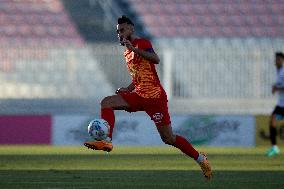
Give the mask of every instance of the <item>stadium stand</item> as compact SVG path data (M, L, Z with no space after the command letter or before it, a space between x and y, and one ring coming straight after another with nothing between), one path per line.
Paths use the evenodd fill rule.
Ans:
M76 25L81 35L86 41L91 42L97 43L113 42L117 42L116 29L115 31L116 23L116 18L122 15L122 14L126 14L132 18L135 23L136 32L140 35L150 37L144 33L143 26L134 19L138 18L135 12L131 12L128 3L124 1L106 0L96 0L82 1L66 0L62 0L62 1L72 20Z
M1 104L0 108L2 113L33 112L33 113L56 112L90 112L94 111L92 105L91 100L98 99L113 91L111 84L107 81L98 64L98 62L92 54L92 50L80 35L60 0L4 0L0 2L0 60L1 64L0 69L0 94ZM104 87L100 89L101 83L104 83Z
M59 112L63 111L72 112L76 108L80 112L93 112L92 102L98 102L101 97L113 93L115 88L127 85L130 79L126 71L122 54L123 49L118 44L114 28L116 23L116 18L122 14L128 15L135 23L135 29L138 35L151 39L155 49L162 61L158 69L160 77L168 93L171 110L176 113L235 113L239 114L254 113L270 113L275 98L270 93L270 87L274 80L275 69L272 65L274 52L284 49L284 34L282 25L284 7L280 0L269 1L263 0L160 0L153 1L149 0L142 1L136 0L91 0L87 1L67 0L2 0L0 4L0 82L0 100L0 109L3 113L32 111L39 112ZM105 87L100 87L103 82ZM100 90L92 90L99 87Z
M132 12L136 12L145 30L153 37L157 51L162 58L162 73L164 85L168 93L171 110L175 112L188 113L230 113L243 114L270 113L273 107L275 99L270 92L271 85L274 81L275 71L273 64L274 51L283 51L284 31L282 26L284 6L283 1L279 0L272 1L262 0L166 0L151 1L127 0Z
M64 10L64 8L60 1L56 0L45 1L43 0L33 1L29 0L25 1L4 0L0 2L0 22L1 28L0 33L2 46L17 46L21 45L26 46L37 46L40 44L41 47L45 46L49 46L53 47L58 46L68 46L68 45L80 47L83 43L83 41L73 24L70 20L68 14Z
M243 0L239 1L231 0L214 0L210 1L206 0L174 0L176 1L166 0L150 1L128 0L134 10L133 11L138 13L148 32L156 38L167 37L243 37L284 37L284 30L282 26L284 15L283 16L284 6L283 1L279 0L270 1L264 0Z
M114 29L114 26L110 24L113 20L108 18L105 14L104 10L99 2L101 1L76 1L64 0L62 2L64 6L70 17L76 26L81 35L85 40L89 42L93 42L97 43L99 41L105 41L103 42L112 41L110 42L116 41L116 34Z

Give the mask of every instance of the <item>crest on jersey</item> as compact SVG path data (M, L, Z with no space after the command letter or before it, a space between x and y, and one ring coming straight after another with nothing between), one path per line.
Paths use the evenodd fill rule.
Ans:
M160 123L162 121L163 115L162 113L157 113L153 114L152 118L155 123Z

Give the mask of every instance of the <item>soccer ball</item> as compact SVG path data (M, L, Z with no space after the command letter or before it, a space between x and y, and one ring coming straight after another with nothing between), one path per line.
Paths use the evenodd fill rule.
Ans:
M95 119L91 121L88 126L88 132L91 137L98 141L103 140L104 140L108 137L109 133L110 127L107 121L103 119Z

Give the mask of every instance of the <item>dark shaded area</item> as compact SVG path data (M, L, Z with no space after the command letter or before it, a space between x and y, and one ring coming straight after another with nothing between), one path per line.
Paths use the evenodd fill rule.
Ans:
M107 30L104 26L104 13L99 3L92 4L91 5L89 1L82 0L84 1L72 0L62 0L63 3L66 10L69 14L70 17L75 24L77 28L80 33L84 38L86 40L90 42L100 41L109 42L113 42L117 40L115 27L112 23L108 23L106 27L108 27L108 29Z
M35 188L39 189L48 188L121 188L190 188L200 188L225 189L229 188L234 189L240 189L244 188L257 189L261 188L266 189L284 186L284 179L283 181L284 172L274 171L216 171L213 180L209 182L200 177L200 171L194 171L135 171L123 170L119 171L111 170L88 170L64 171L60 170L34 171L18 171L9 170L5 171L0 171L0 187L5 189L10 188L22 188L20 189L28 188L32 189Z
M66 0L62 0L64 6L70 17L75 24L78 30L85 40L89 42L117 42L116 25L116 18L114 18L114 23L109 21L105 21L106 17L105 13L101 4L95 1L90 1ZM122 0L118 1L113 1L123 13L131 18L135 24L136 33L149 39L149 35L146 35L143 29L143 24L138 19L138 17L135 12L131 10L130 4L125 1Z

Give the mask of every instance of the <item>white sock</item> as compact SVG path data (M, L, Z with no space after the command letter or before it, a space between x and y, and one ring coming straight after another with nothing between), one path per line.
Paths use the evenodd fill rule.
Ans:
M107 142L111 142L113 140L109 137L108 137L104 140Z
M278 149L278 146L277 145L273 145L272 148L274 149Z
M200 152L197 160L196 159L197 163L199 163L204 160L204 157Z

